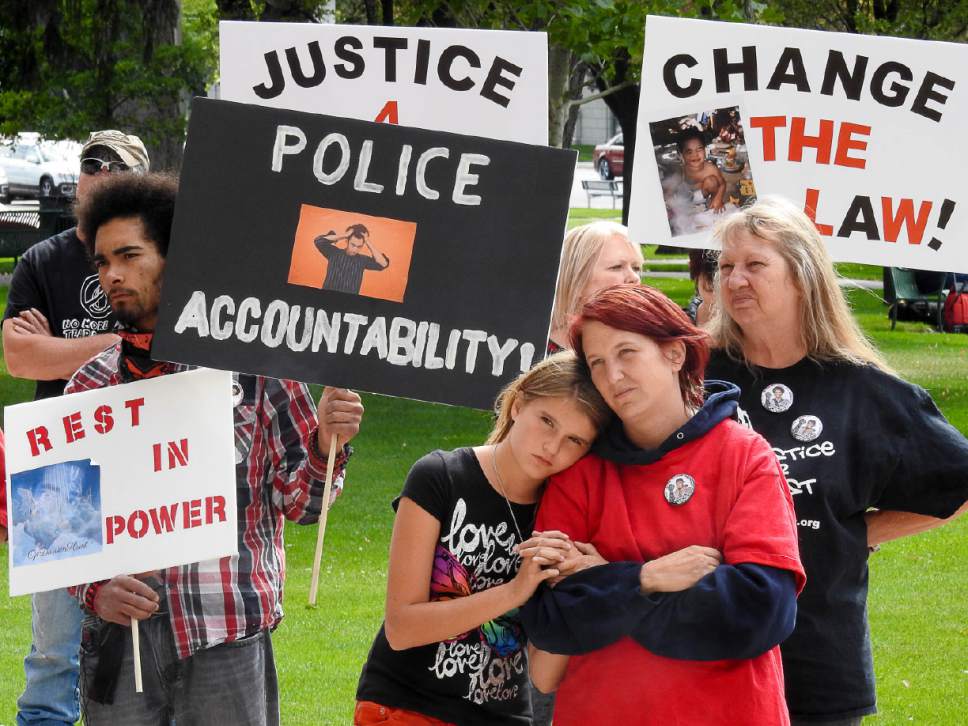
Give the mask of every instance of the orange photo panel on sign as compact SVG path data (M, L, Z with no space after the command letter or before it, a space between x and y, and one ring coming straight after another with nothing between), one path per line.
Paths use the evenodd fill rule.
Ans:
M373 216L355 212L323 208L302 204L293 247L288 283L403 303L407 285L417 225L413 222Z

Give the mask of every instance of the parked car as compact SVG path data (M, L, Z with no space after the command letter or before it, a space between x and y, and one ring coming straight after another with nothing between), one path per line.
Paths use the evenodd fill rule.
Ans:
M594 148L592 158L594 166L603 180L607 180L624 176L624 151L623 134L620 133L605 143L598 145Z
M11 144L0 148L0 167L6 174L8 187L7 194L8 199L17 196L34 198L47 197L74 198L79 170L77 163L65 160L56 150L35 141L25 141L18 139Z
M9 202L9 195L8 180L4 169L0 166L0 203L5 204Z

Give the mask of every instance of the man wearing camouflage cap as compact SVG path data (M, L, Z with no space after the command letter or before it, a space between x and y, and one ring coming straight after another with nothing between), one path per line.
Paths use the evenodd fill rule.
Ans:
M76 227L35 244L21 257L14 271L2 327L5 361L11 375L37 381L35 400L62 395L67 379L88 360L120 340L113 332L115 321L107 299L92 268ZM32 647L24 662L26 687L18 702L17 725L22 726L73 724L79 719L78 682L78 657L82 612L66 589L34 594L32 602ZM149 171L149 157L139 137L112 130L92 132L81 152L81 170L76 191L76 201L82 201L100 180L114 173Z

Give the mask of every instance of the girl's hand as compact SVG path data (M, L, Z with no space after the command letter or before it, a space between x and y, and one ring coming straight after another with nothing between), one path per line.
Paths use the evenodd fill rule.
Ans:
M531 554L521 553L522 561L519 569L515 577L509 584L516 606L521 606L529 599L540 584L558 576L559 572L557 565L563 558L563 554L554 549L545 549L543 554L538 552Z
M566 554L574 545L566 533L555 530L542 531L533 531L531 538L520 543L513 548L522 558L540 553L542 549L550 551L543 554L550 555L552 549Z
M648 562L642 566L639 577L642 593L649 594L655 592L677 592L690 588L703 577L711 572L722 563L722 555L717 549L694 545Z
M517 545L514 549L522 559L521 565L517 574L510 584L515 595L515 601L522 604L530 598L540 583L558 577L560 573L559 568L572 544L567 534L554 530L543 531L532 531L532 537Z

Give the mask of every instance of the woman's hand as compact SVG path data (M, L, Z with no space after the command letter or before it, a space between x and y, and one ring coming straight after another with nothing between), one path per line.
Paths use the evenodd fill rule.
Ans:
M642 592L646 594L657 592L677 592L690 588L703 577L717 568L722 562L722 554L714 548L693 545L648 562L641 567L639 578Z
M555 586L566 577L586 569L600 565L607 564L607 560L602 557L592 543L571 542L571 546L567 552L565 558L558 567L560 575L548 582L551 587Z
M609 563L604 557L602 557L593 544L589 543L575 542L574 544L581 554L580 565L576 571L600 565Z

